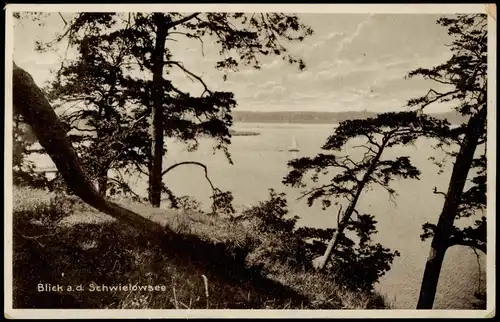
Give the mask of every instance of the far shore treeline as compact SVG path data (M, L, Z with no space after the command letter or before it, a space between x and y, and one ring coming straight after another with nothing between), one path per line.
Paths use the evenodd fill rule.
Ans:
M332 112L298 111L277 111L267 112L244 110L234 110L232 114L234 122L251 123L296 123L319 124L336 124L343 121L355 119L362 119L373 118L377 116L378 112L360 111ZM455 111L449 111L451 112L439 113L432 113L432 116L438 119L446 119L452 124L463 124L465 117Z

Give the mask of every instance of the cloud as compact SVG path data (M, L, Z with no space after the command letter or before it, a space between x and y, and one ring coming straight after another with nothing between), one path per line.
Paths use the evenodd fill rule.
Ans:
M284 94L287 92L287 88L283 86L278 85L273 87L266 90L260 90L255 92L252 97L257 100L268 99L275 99Z
M365 88L361 89L357 88L349 88L347 91L354 94L355 97L360 98L368 98L370 99L375 98L380 96L379 94L374 91L370 86L369 88Z
M343 32L335 31L330 33L324 38L328 40L329 40L333 38L339 37L340 36L344 36L345 33Z
M284 62L280 57L276 57L271 61L267 63L262 64L261 68L264 69L275 69L281 67L284 63Z
M238 72L229 72L227 82L222 81L222 73L214 68L216 61L221 59L216 42L205 41L203 57L200 43L196 40L184 41L184 37L178 37L178 42L169 41L168 48L173 51L174 58L184 62L185 66L197 75L202 75L210 89L233 92L240 108L253 109L303 109L330 110L369 109L380 110L402 106L406 100L422 94L434 84L420 79L404 80L404 76L415 67L430 67L447 59L450 51L443 45L449 40L446 31L435 24L436 15L400 15L320 14L298 15L315 30L315 34L301 42L293 43L283 43L291 54L304 59L307 66L303 72L276 56L261 57L262 68L258 70L241 65ZM60 27L60 18L56 15L55 23L44 28L24 26L15 28L15 57L17 62L31 72L37 82L42 82L49 78L49 68L58 68L59 58L34 52L34 41L38 39L49 40ZM179 88L199 94L203 89L185 77L184 73L179 70L165 76L174 81Z
M278 84L277 82L273 80L274 81L267 81L256 85L255 84L256 88L262 89L260 88L268 88L272 86L274 86Z
M343 51L345 47L351 44L361 33L364 28L370 23L372 18L375 14L370 14L367 19L360 22L357 27L353 34L341 40L338 45L336 49L337 54Z
M307 51L309 51L316 50L322 47L326 44L332 41L334 41L338 38L341 38L345 36L345 32L333 31L335 32L331 32L327 35L311 45L302 45L304 46L300 48L303 49L307 46Z

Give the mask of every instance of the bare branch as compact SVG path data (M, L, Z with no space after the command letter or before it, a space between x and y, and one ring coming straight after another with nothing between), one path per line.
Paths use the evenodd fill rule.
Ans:
M455 90L444 93L439 93L432 89L430 89L426 95L425 94L424 98L426 101L422 106L421 104L420 109L422 109L431 104L441 99L459 92L459 89ZM428 96L432 93L436 94L436 96L434 99L428 100Z
M436 78L436 77L430 75L427 77L432 80L439 83L447 85L454 85L455 83L456 82L448 81L444 81Z
M196 75L184 67L180 62L176 61L165 61L164 64L175 65L177 66L187 74L198 80L203 86L204 88L204 92L208 92L211 96L212 94L212 92L208 87L201 77ZM203 92L202 95L204 94Z
M343 158L343 159L348 161L356 168L352 169L346 166L346 169L349 171L351 171L359 167L359 164L356 163L347 155L341 157Z
M187 33L183 32L179 32L175 31L177 32L170 32L167 34L172 35L177 35L175 34L183 35L189 38L191 38L189 37L195 38L199 41L201 46L202 56L202 57L206 56L204 54L204 43L202 37L199 36L195 34ZM173 40L175 39L170 39ZM176 39L175 41L177 41Z
M446 193L439 191L437 191L437 187L434 187L433 192L435 194L440 194L446 197Z
M169 29L183 23L188 21L192 19L193 18L197 17L200 13L201 12L196 12L198 13L194 13L188 16L187 16L175 21L170 22L172 23L167 24L166 28Z
M196 165L202 167L204 170L206 180L207 180L211 187L212 191L212 195L214 202L213 206L212 207L215 213L215 203L217 192L221 191L215 187L210 179L208 175L208 171L207 166L199 162L195 161L184 161L175 164L169 167L165 170L162 173L162 177L172 170L179 166L184 165Z
M336 187L334 184L327 184L329 185L325 185L318 187L314 188L308 191L301 194L302 195L295 199L298 200L300 200L304 198L304 197L313 193L317 191L325 189L325 188Z
M171 84L170 85L171 89L178 94L182 96L188 96L188 94L180 90Z
M129 186L123 182L115 178L109 177L108 176L108 180L112 181L117 183L120 187L125 188L126 192L127 192L138 199L139 200L141 200L141 196L139 195L130 188L130 186ZM118 171L117 171L120 175L121 178L123 178L122 174Z
M353 148L363 148L367 149L367 153L370 152L374 153L375 154L376 154L376 150L375 152L371 147L364 145L356 145L358 146L353 146ZM366 154L365 155L366 157Z
M143 174L147 176L149 175L149 173L142 169L143 165L138 163L136 162L138 161L131 159L133 160L131 160L134 165L135 166L137 171L138 171L142 174Z
M59 15L63 21L65 25L65 28L68 24L67 21L65 19L61 13L62 12L58 12Z
M376 142L374 141L372 137L365 133L361 134L366 137L371 144L378 147L379 149L380 147L380 145Z

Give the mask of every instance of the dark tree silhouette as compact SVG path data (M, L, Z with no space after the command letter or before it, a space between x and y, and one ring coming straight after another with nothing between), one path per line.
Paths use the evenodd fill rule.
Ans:
M156 13L80 13L67 23L65 31L53 42L40 47L44 50L65 39L72 46L76 47L80 55L76 62L62 67L61 73L75 79L82 77L95 82L89 88L97 92L107 89L98 102L92 101L93 106L105 105L104 111L114 111L106 116L106 120L114 123L101 137L116 137L117 132L129 131L132 126L118 126L114 120L123 113L116 114L117 108L128 105L128 117L140 121L137 126L141 130L134 130L134 140L125 140L119 149L128 150L119 157L126 164L134 163L135 170L149 175L149 202L156 207L160 206L162 192L171 193L162 182L163 159L166 152L164 137L173 137L189 143L191 148L196 148L199 137L208 136L215 140L215 149L222 150L231 163L228 147L231 136L229 129L232 123L231 111L237 105L232 93L212 90L202 77L185 67L181 59L177 61L167 44L182 38L200 40L202 55L204 41L212 41L219 47L220 59L214 67L226 71L236 71L240 65L247 65L260 69L259 57L270 55L279 56L303 70L305 66L303 61L290 55L280 41L301 41L313 32L310 28L302 24L295 15L275 13ZM201 94L196 95L180 88L169 79L169 72L175 68L180 69L186 76L200 85ZM104 178L110 162L105 162L97 171L97 178ZM131 70L147 72L147 77L132 76ZM151 131L147 134L146 125L148 120L142 117L150 118ZM65 84L67 93L71 94L74 86ZM77 91L72 98L81 94Z
M20 68L14 63L13 70L13 104L15 112L21 114L26 123L30 125L40 144L51 158L70 189L85 202L99 210L138 229L142 233L153 233L153 238L163 236L163 227L157 223L151 221L142 216L105 199L97 191L81 167L79 159L66 135L66 128L55 113L42 91L36 84L30 74Z
M445 62L430 69L420 68L409 73L409 77L419 76L434 81L438 88L432 88L423 96L410 100L408 106L423 109L432 104L445 103L455 103L455 110L467 117L467 121L454 130L455 140L459 147L458 153L449 153L455 159L447 191L443 193L445 200L437 225L428 223L424 224L422 239L432 237L431 247L424 273L417 309L432 309L440 273L446 250L453 245L464 245L476 248L486 253L486 217L476 220L474 225L461 230L454 225L455 220L462 217L470 217L485 209L486 203L486 131L487 109L487 16L480 14L473 15L459 15L455 18L440 18L437 23L448 29L448 33L453 39L450 45L452 57ZM471 182L470 186L466 187L467 180ZM478 150L481 146L485 149Z
M147 159L147 146L143 143L147 141L147 122L145 115L136 119L126 111L130 108L130 94L127 90L127 77L125 73L128 62L129 44L119 39L97 38L87 39L79 45L79 58L72 61L66 61L58 72L55 80L47 87L48 97L54 106L62 110L60 117L63 122L68 125L68 136L82 160L82 165L89 176L97 181L98 190L104 197L109 189L112 194L118 191L127 192L133 196L137 196L123 180L119 180L122 176L121 169L126 169L142 163ZM119 179L108 178L108 172L113 169L119 174Z
M449 134L448 123L417 112L381 113L376 118L342 121L327 140L321 149L334 152L330 154L319 153L315 158L305 157L291 160L288 165L293 168L284 179L283 183L297 187L306 187L304 177L307 172L312 172L311 178L315 186L306 190L301 197L306 197L310 207L316 200L321 200L324 208L329 207L333 198L337 206L340 200L348 200L348 205L345 211L339 208L338 217L338 226L318 266L319 269L324 269L343 237L347 225L360 224L364 219L372 221L371 216L359 214L357 209L359 197L370 185L377 184L384 188L392 196L397 192L390 187L390 182L397 177L418 179L420 171L412 165L408 156L400 156L393 160L388 160L383 158L384 151L397 145L404 145L412 143L421 136L434 137ZM326 175L333 170L333 177L326 183L317 184L321 175ZM361 151L359 158L352 158L356 151ZM341 153L348 149L350 154ZM357 214L357 219L353 219L353 214ZM361 143L355 142L361 140Z

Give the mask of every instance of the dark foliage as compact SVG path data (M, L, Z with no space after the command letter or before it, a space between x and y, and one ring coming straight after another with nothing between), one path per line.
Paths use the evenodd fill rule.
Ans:
M409 73L408 77L421 77L434 81L434 86L424 95L408 101L408 107L423 109L432 104L443 103L453 105L456 110L465 117L466 121L455 129L453 143L458 144L459 150L448 153L453 160L453 168L447 192L433 192L443 194L445 198L443 207L437 224L424 223L422 239L432 237L430 255L426 263L417 309L430 309L433 305L442 264L448 247L455 245L463 245L486 252L486 217L482 216L481 220L476 220L474 225L461 229L455 226L455 219L483 214L486 206L486 168L487 72L487 16L483 14L460 14L453 18L442 17L436 22L446 28L452 40L449 45L452 55L447 61L432 68L419 68ZM449 144L448 137L439 141L438 148Z
M214 140L214 150L221 150L232 163L227 147L231 138L229 128L232 124L231 110L236 106L233 93L211 90L201 77L185 67L182 61L175 59L167 44L179 37L198 40L203 48L204 41L216 42L220 49L221 60L217 62L215 68L227 71L236 71L241 64L260 69L259 57L270 55L279 56L302 69L306 66L303 61L291 55L281 41L301 41L313 32L310 28L302 24L295 15L278 14L218 13L78 13L68 22L63 33L51 42L37 44L39 50L48 50L63 41L78 51L78 58L64 62L50 88L50 96L66 107L76 102L77 107L64 118L76 133L70 136L87 162L86 168L91 176L97 180L103 193L125 193L137 199L138 195L125 182L122 175L139 174L150 175L150 180L159 180L158 174L151 176L156 160L151 149L153 143L148 120L152 115L153 107L157 108L161 105L161 120L154 125L164 136L174 138L187 144L190 150L197 149L199 137L208 137ZM184 91L169 79L169 73L175 68L180 69L186 76L199 84L203 90L200 94ZM156 47L164 41L167 45L158 62ZM152 79L143 76L145 71L161 77ZM162 184L162 191L174 199L171 191ZM108 180L108 170L119 174ZM163 147L163 154L167 154L167 149Z
M330 247L321 247L317 241L312 243L311 248L318 252L325 251L320 269L327 269L355 289L372 289L374 283L390 268L390 264L399 253L383 247L379 244L369 244L372 234L376 233L374 216L367 214L361 214L357 211L359 195L374 184L380 186L388 192L391 198L397 193L390 185L391 181L399 178L419 179L420 172L411 162L409 156L398 156L391 160L383 158L384 151L398 145L412 144L420 137L454 137L447 121L434 118L419 112L382 113L373 118L342 121L322 147L324 151L313 158L303 157L289 161L290 172L283 180L284 184L305 189L301 198L307 197L309 207L319 200L324 210L333 205L339 207L337 218L338 228L330 231ZM353 231L357 236L357 241L346 237L346 231ZM306 229L299 234L311 233L317 237L321 231ZM348 208L342 212L342 204L347 200ZM328 240L325 233L321 232L324 241ZM349 148L349 154L342 152ZM329 259L334 262L328 266Z
M448 33L453 39L450 45L450 49L453 55L447 61L432 68L419 68L409 73L407 77L420 77L434 81L438 89L431 89L423 96L408 101L409 106L422 109L431 104L455 102L455 109L466 118L465 122L453 130L453 141L446 136L442 137L438 136L439 142L438 147L453 144L463 145L469 136L467 124L470 118L486 110L487 88L487 20L486 15L479 14L477 15L459 15L455 18L440 18L437 23L448 29ZM462 193L455 219L465 218L484 213L486 206L486 122L483 120L483 126L471 130L480 133L477 148L482 150L473 159L470 169L468 169L470 184ZM450 245L457 244L471 245L476 244L481 249L486 250L486 219L484 215L480 221L475 221L474 225L463 229L454 228L453 232L450 236ZM424 240L433 236L436 225L428 223L423 225L424 233L420 236ZM452 158L457 158L457 152L452 152L448 154ZM486 120L486 112L482 117Z
M296 227L298 216L288 217L287 201L284 193L277 193L271 188L269 199L243 212L241 219L257 219L257 231L272 234L273 238L269 242L260 246L260 256L265 257L270 261L284 262L298 269L312 270L311 261L316 257L324 252L327 243L335 229L326 229L307 227ZM373 243L370 236L376 232L375 227L376 222L371 215L361 215L356 221L352 221L348 226L347 230L355 233L360 242L357 242L343 234L339 247L335 252L332 262L328 268L329 275L325 276L330 283L335 283L351 290L363 292L372 292L374 285L385 272L389 270L394 257L399 255L398 251L393 252L377 243Z

